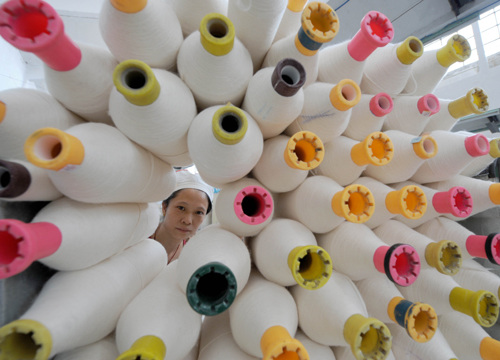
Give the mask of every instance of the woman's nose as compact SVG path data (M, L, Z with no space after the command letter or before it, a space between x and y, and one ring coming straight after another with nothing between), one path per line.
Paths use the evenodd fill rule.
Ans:
M191 214L184 214L184 216L182 218L182 222L189 225L190 224L192 223L192 218Z

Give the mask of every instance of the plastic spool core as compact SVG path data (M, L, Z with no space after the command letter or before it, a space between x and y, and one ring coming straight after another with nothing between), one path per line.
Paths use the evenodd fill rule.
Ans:
M228 29L227 24L219 19L215 18L216 19L210 19L207 24L207 27L208 31L213 37L218 38L224 38L228 33Z
M494 294L485 293L479 300L478 305L477 313L480 319L480 325L487 327L493 326L496 322L498 318L498 303L497 299Z
M0 347L0 353L4 353L9 355L16 359L25 359L27 360L36 359L36 357L38 350L41 346L36 343L32 336L32 333L27 334L18 332L13 332L1 338Z
M419 218L424 215L427 209L426 197L424 192L419 188L411 186L407 186L405 194L406 195L403 201L405 206L409 213L410 214L404 213L414 218Z
M129 69L125 69L122 74L122 83L126 85L129 88L135 90L143 88L146 84L147 80L147 76L145 72L140 69L136 68Z
M287 65L282 68L281 73L281 77L283 81L289 85L298 85L301 80L301 78L300 73L296 67L289 65Z
M18 245L22 238L18 239L9 232L8 226L4 229L0 229L0 266L5 266L11 264L19 255L19 247Z
M415 310L412 314L410 319L412 328L416 333L417 337L416 341L421 342L425 342L430 340L433 336L436 330L437 326L437 319L435 311L431 308L422 304L416 304Z
M460 247L454 242L446 240L442 240L437 244L442 244L442 248L440 260L443 265L443 269L447 275L454 275L460 270L462 263L462 255Z
M242 128L242 124L240 119L236 114L228 113L222 116L220 120L220 125L223 130L229 133L233 133L237 132Z
M52 160L58 157L62 150L62 144L59 138L55 136L51 135L42 136L35 142L33 151L36 156L40 159L45 161Z
M465 189L457 188L453 195L452 194L453 199L453 203L454 207L458 210L458 214L455 215L463 218L471 214L472 208L472 198L469 192Z
M9 170L5 168L0 166L0 190L2 190L6 188L10 185L11 181L11 175Z
M313 29L321 32L326 35L326 33L332 30L334 22L328 14L332 11L328 7L324 7L319 4L318 3L318 7L314 9L311 9L309 19L313 25Z
M271 194L265 189L259 186L247 186L238 192L233 202L234 211L237 217L244 223L252 225L257 225L267 221L272 214L274 205Z
M377 102L379 107L384 110L388 110L393 108L393 103L391 99L390 99L388 95L382 95L377 97Z
M383 137L383 134L377 134L378 137L372 136L371 139L372 139L371 144L367 147L369 147L373 156L379 160L380 164L384 164L388 162L392 159L393 151L392 142L387 139Z
M425 97L425 103L428 109L430 109L431 113L437 112L435 111L438 109L440 108L439 101L436 97L432 96L427 96L429 97Z
M410 50L417 54L422 52L422 44L419 40L415 39L411 39L408 43L408 48L409 46Z
M500 233L495 233L497 234L491 234L491 255L494 261L493 262L497 264L500 264Z
M348 102L354 101L357 99L358 95L358 90L351 84L348 83L341 87L341 93L345 100L350 101Z
M13 14L9 19L11 19L10 24L11 28L16 35L20 37L32 39L34 42L34 38L43 33L48 33L47 27L49 21L46 15L41 11L37 8L32 6L25 6L23 10Z

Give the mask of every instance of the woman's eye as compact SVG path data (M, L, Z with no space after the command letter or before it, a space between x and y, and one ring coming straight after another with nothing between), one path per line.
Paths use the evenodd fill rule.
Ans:
M203 216L206 214L202 211L198 211L197 214L198 215Z
M185 207L181 206L177 206L178 209L182 211L186 210L185 209Z

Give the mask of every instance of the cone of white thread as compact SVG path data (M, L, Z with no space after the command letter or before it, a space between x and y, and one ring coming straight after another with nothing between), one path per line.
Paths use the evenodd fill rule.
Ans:
M89 121L102 122L112 124L107 112L109 94L112 87L111 74L117 62L108 50L88 44L76 44L65 34L63 21L58 14L47 2L39 0L28 3L17 0L11 0L3 3L0 12L0 35L8 42L19 50L31 52L44 62L44 76L48 91L68 109ZM37 17L40 21L32 23L32 16ZM24 14L29 16L20 16Z
M454 277L458 284L463 287L472 290L487 290L494 294L500 298L500 278L494 271L494 267L487 267L472 259L468 259L463 262L463 265L458 273Z
M64 196L53 184L49 177L48 171L35 166L27 161L19 160L13 160L9 161L0 159L0 199L4 201L51 201Z
M350 348L347 346L334 346L336 347L331 347L335 356L335 360L356 360L356 359L352 353ZM396 360L396 359L393 354L392 350L390 350L387 355L388 356L384 359L387 360Z
M325 157L323 161L313 173L326 176L331 178L341 185L345 186L356 181L369 164L376 166L383 166L390 162L393 156L393 146L390 138L381 132L375 132L368 135L363 141L359 142L344 136L339 136L335 140L325 144Z
M470 177L458 174L446 180L431 183L427 183L426 186L433 188L437 190L441 190L455 186L464 186L470 193L474 202L474 206L470 215L471 216L500 205L500 184L492 181L484 180ZM452 219L458 220L456 217Z
M490 150L488 154L483 156L477 157L462 170L461 173L463 175L470 176L474 176L476 175L493 163L496 159L500 157L500 139L499 137L489 140Z
M199 24L204 16L210 13L218 13L227 16L228 0L192 0L188 2L181 0L170 0L169 2L175 13L181 26L182 32L185 39L192 33L199 30Z
M116 345L115 338L115 334L114 332L102 339L91 344L75 348L61 353L55 356L53 360L77 360L87 358L95 359L98 358L101 360L115 360L119 355Z
M471 214L473 207L473 199L469 191L465 188L461 186L455 186L442 191L437 190L417 183L412 181L403 182L392 184L392 187L399 190L406 186L417 186L422 190L426 197L427 201L427 208L425 213L420 217L416 219L407 218L398 214L393 218L402 222L411 228L415 228L420 225L434 218L436 218L442 215L451 215L457 218L467 218Z
M483 89L476 87L471 89L463 96L456 99L438 99L442 109L438 113L434 114L430 120L426 125L424 129L425 132L430 132L436 130L451 130L458 120L463 117L474 114L481 114L487 111L489 107L488 97Z
M383 274L389 279L399 285L404 286L411 285L419 275L421 265L419 255L411 245L401 244L389 246L380 239L374 232L364 225L345 222L329 233L317 235L318 244L331 255L333 269L346 275L355 281Z
M124 308L161 270L167 262L167 255L160 243L147 239L96 265L86 269L68 272L58 272L47 281L31 306L20 318L3 326L0 330L0 349L16 359L28 354L26 358L45 360L61 352L93 343L105 337L114 330L119 317Z
M105 124L91 123L87 123L74 126L64 131L53 128L43 128L33 133L25 142L25 152L29 161L36 166L50 170L48 175L58 190L66 196L78 201L93 203L116 202L147 202L162 201L172 192L175 186L175 174L172 166L162 161L143 148L134 143L116 128Z
M360 100L357 105L352 108L351 115L347 127L342 134L355 140L361 141L372 132L379 131L381 130L386 116L393 110L393 100L387 93L379 93L374 95L368 94L361 94Z
M182 42L177 58L177 66L180 77L192 91L199 110L209 107L230 102L236 106L240 106L249 82L253 74L253 67L250 54L235 34L234 26L230 19L221 14L209 13L203 17L198 31L192 33Z
M215 315L229 309L236 296L244 289L249 277L251 264L249 251L243 242L239 237L215 224L213 224L201 230L191 238L182 251L177 263L177 280L178 284L187 297L189 303L193 310L203 315Z
M176 280L176 271L178 261L174 261L163 269L124 309L119 318L116 327L116 341L120 356L116 359L123 360L145 358L161 359L167 357L174 359L183 359L195 345L199 338L202 320L202 316L194 311L187 302L185 295L178 286ZM175 324L182 324L183 331L179 331Z
M393 245L400 242L413 246L422 259L421 264L421 269L435 269L441 273L447 275L456 275L460 269L462 264L462 250L456 242L450 239L443 239L438 241L434 241L430 238L412 229L403 223L396 220L389 220L373 230L378 237L388 245Z
M306 78L306 74L302 65L296 59L283 59L274 67L269 67L261 69L255 73L250 81L241 107L251 115L258 124L262 132L264 139L274 137L282 133L288 125L300 115L304 102L304 93L302 88Z
M474 321L484 327L489 327L493 326L498 318L499 309L497 296L489 291L483 290L476 291L461 287L453 278L452 276L448 276L429 269L426 269L421 271L417 280L410 287L398 287L405 298L410 299L418 299L433 306L438 316L444 314L457 311L465 314L474 319Z
M487 235L482 235L476 234L469 230L459 223L446 217L440 216L426 222L415 228L419 232L438 242L442 240L452 239L458 244L462 251L463 260L471 259L474 257L487 259L494 264L500 264L500 234L496 233L492 233Z
M287 0L270 1L264 0L255 0L248 3L244 3L237 1L228 1L227 15L233 23L238 37L251 54L254 72L261 68L262 62L267 52L271 46L281 20L287 6Z
M454 351L460 359L471 359L494 360L500 356L500 341L489 334L478 324L468 317L459 312L444 314L439 317L440 328L444 336Z
M373 213L375 208L373 196L368 188L362 185L354 184L343 187L330 178L325 176L317 175L308 178L294 190L286 193L279 194L276 200L276 205L277 211L281 217L287 217L298 221L302 223L315 233L325 233L332 230L346 220L350 222L362 223L368 220Z
M295 338L302 343L307 350L309 355L310 359L335 360L336 360L333 350L329 346L317 343L311 339L306 335L304 333L299 327L296 333Z
M302 130L310 131L317 134L321 134L321 138L324 143L331 141L342 134L348 125L352 109L359 101L361 96L361 92L358 85L349 79L344 79L335 84L317 82L307 87L304 91L304 105L300 114L285 130L285 134L290 135Z
M265 140L262 155L258 162L252 170L251 174L273 193L281 193L291 191L298 187L306 178L311 170L316 169L324 159L324 148L322 140L312 132L304 131L300 131L291 136L281 135Z
M298 286L292 287L290 291L297 305L300 329L311 339L321 344L329 346L349 346L356 359L360 360L372 358L384 359L391 348L391 335L385 324L376 318L368 317L366 306L362 297L354 284L347 276L334 272L328 282L322 288L315 291L309 291Z
M301 16L304 9L308 2L307 0L287 0L287 6L284 12L273 40L273 43L281 39L289 36L295 34L297 30L301 24Z
M383 14L377 11L369 11L362 19L360 25L360 29L350 40L324 48L319 52L318 80L323 82L336 83L342 79L349 78L358 84L361 82L366 59L378 48L386 45L393 40L394 33L393 26L389 19Z
M408 180L417 170L422 163L435 156L438 152L438 147L436 142L432 136L428 135L424 135L416 137L404 132L396 130L388 130L383 132L391 139L394 149L393 156L390 162L382 167L368 164L367 168L364 170L363 175L374 178L386 184L390 184Z
M392 352L394 353L396 359L401 359L417 357L422 359L437 360L458 360L458 358L444 337L439 328L436 331L432 339L425 343L419 343L410 338L403 328L395 324L388 324L388 328L393 336Z
M218 214L218 221L221 227L241 237L257 235L265 226L271 222L274 214L274 202L272 194L258 180L245 177L233 182L223 185L218 193L214 206L215 213Z
M31 133L40 128L49 126L64 130L70 127L84 122L83 120L68 110L57 101L54 97L47 93L38 90L26 88L13 88L0 92L0 152L2 155L2 159L13 160L26 160L23 149L24 142Z
M313 1L307 4L301 14L301 21L296 32L273 43L266 55L261 67L275 66L280 61L285 58L292 58L300 62L303 66L307 75L304 87L311 85L316 81L318 72L318 65L320 49L324 44L330 42L337 34L339 30L339 21L337 15L333 9L326 3Z
M401 293L394 284L384 277L377 276L358 281L355 283L365 302L369 314L386 323L396 323L407 331L409 337L417 342L422 343L428 342L433 337L438 325L438 318L432 306L428 304L411 301L402 297Z
M168 71L161 69L153 69L144 62L137 60L125 60L116 67L113 76L115 86L110 94L109 113L116 127L132 140L142 146L161 159L174 166L189 166L192 162L188 153L187 136L190 125L197 114L196 105L192 93L180 78Z
M360 85L364 94L375 94L381 92L385 92L393 96L398 95L405 87L411 75L411 67L414 61L418 59L423 53L424 46L422 42L414 36L409 36L403 42L396 44L389 44L376 50L367 60L363 70L363 76Z
M257 270L253 269L247 285L229 309L230 326L235 341L242 350L251 355L263 360L295 358L301 360L310 359L307 350L299 341L294 338L298 325L297 307L295 301L286 288L265 279Z
M121 62L130 59L134 59L142 61L154 68L171 69L175 68L177 53L183 41L183 37L181 27L176 15L169 3L161 0L122 1L112 0L104 0L100 9L98 22L101 35L108 48L117 60Z
M439 181L448 179L455 175L459 174L463 169L477 157L486 156L490 150L489 140L482 134L469 135L441 130L437 130L430 133L438 145L440 151L431 159L429 159L420 165L415 173L410 179L420 183L426 183Z
M409 134L416 136L420 135L423 131L427 123L432 120L432 116L440 111L440 106L439 99L433 94L428 94L421 96L397 96L393 98L394 106L393 110L386 116L382 130L396 130L403 131Z
M247 175L258 162L262 153L264 141L260 130L254 119L247 112L229 104L210 107L199 113L193 121L188 132L188 145L189 153L201 176L207 183L215 187L220 187L225 184L238 180Z
M332 271L332 262L328 253L318 245L313 233L306 227L297 221L289 219L274 219L256 236L250 242L252 258L254 263L260 272L265 278L282 286L298 285L311 290L315 290L327 283Z
M461 35L455 33L448 41L446 45L439 49L425 51L412 65L412 76L415 82L408 82L407 86L403 89L402 93L413 95L422 95L432 93L444 76L450 66L457 62L462 62L468 59L471 53L471 47L467 40Z

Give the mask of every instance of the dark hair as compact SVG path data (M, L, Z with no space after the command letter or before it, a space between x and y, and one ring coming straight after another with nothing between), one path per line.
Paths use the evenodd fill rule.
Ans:
M167 199L163 200L162 204L166 206L164 207L167 208L171 199L175 198L180 192L181 191L185 189L184 187L183 189L179 189L173 192ZM204 191L200 190L206 197L208 202L208 205L206 215L209 214L212 208L212 204L210 199L209 197ZM194 190L199 190L197 189L196 189Z

